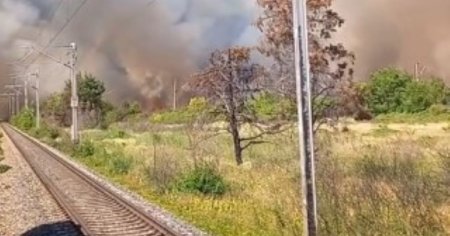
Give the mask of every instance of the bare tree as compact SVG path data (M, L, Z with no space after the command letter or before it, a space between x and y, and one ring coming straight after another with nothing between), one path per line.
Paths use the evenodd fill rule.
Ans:
M279 126L263 127L257 124L257 117L253 115L247 104L259 90L258 82L265 75L264 70L261 66L251 63L251 49L244 47L235 47L230 49L221 51L215 51L211 56L209 66L199 73L194 75L192 81L189 85L190 88L206 97L218 107L220 113L224 114L228 123L228 131L232 135L234 146L235 158L238 165L244 164L242 154L244 150L253 145L263 143L261 139L264 135L278 131ZM250 132L243 133L241 128L243 124L252 124L258 128L258 132L254 135L249 134Z
M351 68L355 59L353 54L346 50L343 45L332 41L332 37L334 32L343 25L344 21L331 7L333 0L307 0L308 8L310 48L310 60L311 64L314 113L314 122L315 122L326 116L330 116L331 112L335 111L336 105L340 105L341 94L349 83L353 75L353 69ZM292 4L292 0L257 0L258 4L263 8L263 12L255 24L264 35L259 48L260 52L274 60L274 64L272 70L271 83L272 89L277 89L284 95L294 100L296 91L294 72L294 41L292 31L293 23Z

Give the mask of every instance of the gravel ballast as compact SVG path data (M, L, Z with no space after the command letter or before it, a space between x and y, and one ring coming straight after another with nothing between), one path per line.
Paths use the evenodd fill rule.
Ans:
M108 189L113 192L128 200L132 204L138 207L143 210L148 214L152 216L152 218L169 227L180 235L187 236L208 235L207 233L203 232L195 227L179 219L170 213L159 207L154 204L150 203L137 194L129 191L123 187L113 183L109 181L103 177L95 173L85 166L75 161L58 150L45 144L30 136L22 132L21 133L33 140L40 143L43 146L64 160L71 165L82 171L86 175L96 181L100 183Z
M8 171L0 175L0 235L4 236L15 235L79 235L71 222L40 181L8 137L3 137L1 140L1 145L4 151L4 159L0 163L12 167Z

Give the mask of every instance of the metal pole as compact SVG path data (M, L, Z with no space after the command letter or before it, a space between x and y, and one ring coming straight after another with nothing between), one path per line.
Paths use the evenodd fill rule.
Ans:
M315 179L315 169L314 140L312 114L312 108L311 81L309 55L308 25L307 12L307 4L306 0L293 0L293 23L295 54L295 64L297 88L299 141L300 145L300 156L302 180L301 181L302 185L303 209L305 235L309 236L313 236L317 235L317 209Z
M78 104L77 85L77 81L75 71L77 52L76 53L77 48L75 43L71 43L70 46L71 55L70 70L71 92L71 99L72 117L71 138L73 143L76 144L79 142L79 138L78 117Z

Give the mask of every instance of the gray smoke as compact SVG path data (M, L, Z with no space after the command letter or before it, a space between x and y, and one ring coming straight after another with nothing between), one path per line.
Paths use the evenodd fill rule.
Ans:
M440 76L450 82L450 68L447 64L450 60L450 30L448 26L450 19L450 1L446 0L367 0L363 1L347 0L336 0L336 9L346 20L345 27L339 32L339 40L344 42L349 49L355 52L357 57L356 70L358 79L366 79L371 72L384 66L396 66L412 72L414 68L414 64L418 62L425 67L425 73Z
M120 102L125 100L138 99L150 108L167 105L171 102L172 80L178 80L180 85L189 75L207 62L208 56L212 50L238 44L256 45L260 33L251 24L259 11L254 0L135 0L131 1L117 0L89 0L84 7L54 43L55 47L75 41L79 46L79 70L92 73L105 82L108 89L108 95L115 101ZM450 76L450 68L446 65L450 58L450 31L447 26L450 21L450 1L446 0L368 0L364 1L344 0L336 0L335 7L347 21L343 28L339 31L337 40L342 42L357 55L356 70L357 79L365 80L372 71L384 66L399 66L411 71L415 63L419 62L426 67L426 72L447 78ZM59 5L60 0L0 0L0 77L5 81L5 61L19 58L27 53L23 50L11 50L12 46L29 42L41 46L46 44L82 1L64 1ZM64 67L42 59L39 64L44 87L48 93L61 89L68 78L68 72ZM65 60L64 49L50 48L49 53Z
M170 102L172 83L176 79L180 85L207 60L208 55L213 49L226 47L240 43L255 43L248 35L253 35L252 23L255 9L254 4L238 0L187 0L183 1L173 0L156 1L142 0L129 1L117 0L90 0L56 41L53 45L60 45L75 41L79 46L79 70L92 73L105 82L109 90L108 95L117 102L128 100L137 99L152 108ZM42 35L33 44L43 45L63 24L67 17L82 1L65 1L55 13L58 1L52 0L27 0L27 8L34 10L35 19L21 24L20 34L15 33L8 38L31 40L38 35ZM62 87L67 77L67 70L44 59L41 66L43 83L49 92ZM60 49L51 48L48 52L62 59L66 58Z

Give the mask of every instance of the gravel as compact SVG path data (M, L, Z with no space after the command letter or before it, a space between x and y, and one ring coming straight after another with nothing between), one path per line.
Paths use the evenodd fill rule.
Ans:
M0 163L13 167L5 173L0 174L0 235L4 236L15 235L78 235L77 231L72 223L54 200L15 147L7 136L1 139L5 159Z
M209 235L204 232L185 222L177 218L168 212L156 205L148 202L139 195L127 190L123 187L116 184L112 183L106 179L90 170L85 166L72 160L72 159L61 152L50 146L42 143L26 134L23 134L32 139L37 141L61 158L81 171L94 180L99 182L110 190L128 200L132 204L139 207L154 218L160 222L160 223L169 227L183 236L198 236Z

